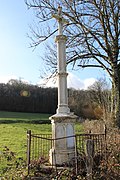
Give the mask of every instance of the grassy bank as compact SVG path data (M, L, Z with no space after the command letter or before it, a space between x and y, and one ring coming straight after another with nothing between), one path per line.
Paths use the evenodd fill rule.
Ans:
M46 134L51 132L51 125L49 120L50 114L31 113L10 112L8 112L0 111L0 153L2 153L6 146L10 151L15 153L16 157L26 159L27 140L26 135L28 129L29 129L33 132L31 133L41 134L46 133ZM75 126L76 132L81 132L82 130L82 128L80 124L76 124ZM0 162L0 169L3 169L3 163L5 167L6 166L5 163L4 164L2 159Z
M26 147L26 133L29 128L32 132L33 133L50 133L51 131L51 125L49 120L50 114L31 113L13 112L8 112L0 111L0 150L1 150L6 146L11 149L11 151L17 152L18 155L22 156L24 155L25 157ZM76 124L75 126L76 132L81 132L81 125Z
M17 152L17 154L21 156L25 155L26 149L26 133L28 129L32 130L33 133L46 133L51 132L51 125L49 124L40 124L41 121L44 122L48 121L50 115L48 114L30 113L9 112L6 112L0 111L0 150L1 150L6 146L12 150L10 151Z
M40 124L44 122L48 122L50 123L49 120L48 121L50 115L49 114L31 113L26 113L12 112L8 112L0 111L0 174L3 174L7 167L8 168L9 168L9 164L8 166L9 161L7 159L11 157L10 153L12 152L15 153L15 157L19 159L21 159L20 158L25 160L26 158L27 141L26 134L28 129L32 130L33 133L46 133L51 132L51 124ZM8 149L8 152L6 152L6 149Z
M46 114L34 113L30 113L14 112L10 112L0 111L0 124L4 124L19 123L26 123L39 124L45 120L45 121L49 121L50 123L49 118L50 114Z

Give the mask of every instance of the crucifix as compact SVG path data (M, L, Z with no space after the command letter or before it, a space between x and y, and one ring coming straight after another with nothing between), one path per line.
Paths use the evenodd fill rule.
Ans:
M68 20L64 19L62 15L62 7L59 6L58 9L58 13L57 14L53 14L53 16L58 22L58 34L61 35L63 34L63 25L68 23Z
M69 22L67 20L63 18L62 13L62 9L59 5L58 9L58 13L52 16L58 21L58 35L56 36L56 40L55 40L57 44L57 51L58 67L58 107L57 111L58 115L60 113L66 114L70 113L70 111L68 107L68 102L67 85L67 75L68 75L66 71L66 44L67 38L64 34L63 36L63 25Z
M56 37L55 41L57 44L57 57L58 85L58 107L56 112L57 113L50 117L50 118L52 126L52 139L54 140L52 146L50 150L50 163L53 165L57 164L60 165L71 160L74 157L75 153L75 148L74 129L74 124L76 120L77 116L70 112L70 110L68 106L68 102L67 83L67 77L68 73L66 71L66 44L67 38L63 33L63 25L69 22L63 18L62 13L62 9L59 5L58 9L58 13L52 16L58 21L58 34Z

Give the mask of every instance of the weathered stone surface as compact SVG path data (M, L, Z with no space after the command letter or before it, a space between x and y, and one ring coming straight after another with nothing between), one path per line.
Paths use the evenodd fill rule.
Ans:
M58 20L58 30L59 34L56 37L57 49L58 69L58 107L56 111L56 114L50 117L49 119L51 120L52 126L52 137L53 141L52 148L50 151L50 162L52 165L56 165L56 164L60 165L71 160L75 155L75 139L74 134L75 136L74 128L74 124L76 120L77 116L74 115L74 113L70 113L70 110L68 106L68 101L67 82L67 77L68 73L66 71L66 42L67 38L64 34L63 36L63 26L64 22L66 22L62 16L62 11L61 7L58 7L58 14L53 16Z

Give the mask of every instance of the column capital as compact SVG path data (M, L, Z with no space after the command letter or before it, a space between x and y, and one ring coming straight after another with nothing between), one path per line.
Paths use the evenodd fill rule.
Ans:
M57 35L55 39L55 42L60 42L61 41L66 42L67 41L67 37L64 35Z

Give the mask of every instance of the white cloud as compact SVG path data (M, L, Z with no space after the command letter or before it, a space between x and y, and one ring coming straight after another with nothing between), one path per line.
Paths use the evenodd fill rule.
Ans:
M69 72L67 80L67 84L68 88L80 89L84 89L84 83L81 79L80 81L80 78L79 78L75 75L74 74Z
M11 76L0 76L0 83L6 83L4 84L8 83L8 81L12 79L19 80L20 80L20 78L14 75L9 75ZM21 81L25 83L28 83L29 85L29 81L22 78L21 77Z
M84 89L86 89L90 86L94 84L96 80L95 78L87 78L89 79L85 79L84 82Z
M18 79L17 76L12 75L10 76L0 76L0 83L9 83L7 82L11 79Z
M70 72L68 73L67 82L67 86L68 88L81 89L86 89L96 81L96 79L94 78L88 78L84 80L82 80L77 76L74 74ZM47 81L45 79L41 80L38 84L39 86L50 87L57 87L57 78L52 78Z
M68 73L67 82L67 86L68 88L81 89L86 89L93 84L96 80L95 78L88 78L84 80L82 80L77 76L74 74L70 72ZM46 80L44 79L40 80L39 83L36 83L40 86L49 87L57 87L57 77L49 79L46 83ZM20 78L14 75L9 75L11 76L0 76L0 83L9 83L7 82L11 79L15 79L20 80ZM29 81L22 78L21 81L29 84L30 83Z

